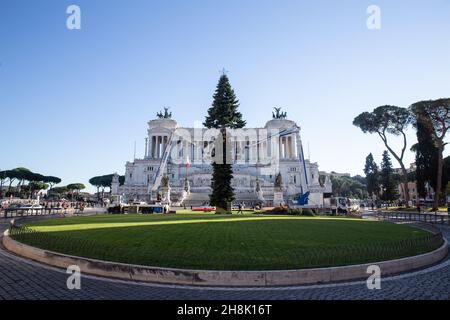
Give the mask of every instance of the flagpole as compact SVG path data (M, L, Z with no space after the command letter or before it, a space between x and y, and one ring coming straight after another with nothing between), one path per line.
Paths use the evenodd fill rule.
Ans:
M185 174L185 178L187 182L188 176L188 169L190 166L190 161L188 156L186 159L185 167L186 169Z
M189 157L187 157L185 165L186 170L185 173L185 181L184 186L186 193L188 190L186 189L186 185L188 182L188 168L190 165ZM186 209L186 205L184 201L183 200L184 208L185 209Z

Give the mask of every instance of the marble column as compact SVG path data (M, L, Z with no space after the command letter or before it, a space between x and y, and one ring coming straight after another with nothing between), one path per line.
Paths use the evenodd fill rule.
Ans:
M154 136L151 136L150 138L151 142L150 153L150 157L153 158L154 158L154 147L155 145Z
M161 158L162 158L165 152L167 145L167 136L163 136L162 138L163 142L162 145L163 147L162 146Z
M293 142L294 158L297 159L298 159L298 155L297 142L297 137L295 134L293 137Z
M148 149L149 139L147 138L145 138L145 147L144 158L148 158Z
M282 144L283 138L284 137L280 137L279 140L279 158L281 159L283 157L282 148L283 142Z
M283 137L283 149L284 157L282 158L286 159L287 157L287 137L285 137L287 136Z
M292 144L292 136L289 136L288 139L288 158L291 159L292 159L293 155L292 149L293 151Z
M285 158L289 158L289 139L286 135L285 140Z
M158 136L157 139L158 140L157 147L157 158L159 159L161 156L161 148L162 140L162 136Z
M283 141L284 143L284 137L280 137L280 159L284 158L284 146Z

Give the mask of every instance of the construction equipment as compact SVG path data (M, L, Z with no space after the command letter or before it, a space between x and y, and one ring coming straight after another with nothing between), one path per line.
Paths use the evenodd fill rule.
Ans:
M149 192L151 195L152 199L154 199L153 194L156 193L160 186L163 175L172 149L174 141L173 139L174 137L174 133L170 133L172 134L169 137L168 142L166 146L159 166L155 175L154 180L152 185L149 185Z

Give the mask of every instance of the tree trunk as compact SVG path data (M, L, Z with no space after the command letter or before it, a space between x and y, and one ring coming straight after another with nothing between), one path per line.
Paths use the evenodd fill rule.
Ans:
M403 164L404 163L401 163L402 177L402 182L404 194L405 198L406 206L409 207L409 202L410 200L408 186L408 177L406 169Z
M438 139L437 141L438 147L438 162L437 175L436 188L435 192L433 210L436 211L438 210L440 200L440 196L442 187L442 181L443 161L443 143L442 141Z
M409 207L409 200L410 200L407 186L408 182L408 178L406 169L403 163L403 152L401 158L397 155L387 143L387 140L381 135L380 135L386 147L391 154L397 161L400 164L402 173L402 179L405 197L406 205L406 207ZM405 143L405 148L406 146L406 141Z
M17 186L18 190L17 189L19 196L20 197L21 197L22 189L22 187L24 180L19 180L19 182Z

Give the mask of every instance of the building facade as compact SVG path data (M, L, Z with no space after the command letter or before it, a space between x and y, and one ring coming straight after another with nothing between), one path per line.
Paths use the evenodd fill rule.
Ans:
M125 163L125 181L123 185L119 185L117 177L113 180L112 194L123 195L127 201L158 201L167 202L173 205L197 205L208 202L211 189L212 157L215 151L215 143L218 132L213 129L180 127L176 121L170 117L162 117L149 121L146 140L144 157ZM331 193L331 183L328 177L324 182L320 183L318 165L304 158L299 128L295 122L284 118L269 120L264 127L239 129L229 133L231 150L227 159L233 166L233 178L232 182L235 192L236 201L251 204L262 203L266 205L277 205L277 202L287 202L299 195L309 191L309 205L322 206L324 193ZM279 192L275 200L275 181L281 177L282 201Z

